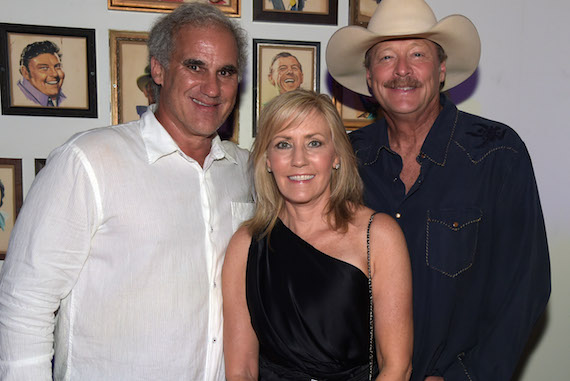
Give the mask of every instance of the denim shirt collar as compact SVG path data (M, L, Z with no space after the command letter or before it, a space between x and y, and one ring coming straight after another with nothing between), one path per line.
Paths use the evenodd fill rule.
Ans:
M428 133L420 151L420 157L425 158L440 166L445 166L447 159L449 147L453 139L459 116L458 110L454 104L444 94L440 94L440 102L443 107L435 122Z
M441 166L445 166L449 147L453 139L459 115L458 109L444 94L440 94L440 102L443 107L427 135L420 151L420 157L427 159L436 164ZM366 141L360 140L359 149L359 155L365 163L372 163L376 161L381 151L385 150L390 153L396 155L394 151L391 150L388 136L388 126L385 118L383 118L373 124L363 128L362 135L356 134Z

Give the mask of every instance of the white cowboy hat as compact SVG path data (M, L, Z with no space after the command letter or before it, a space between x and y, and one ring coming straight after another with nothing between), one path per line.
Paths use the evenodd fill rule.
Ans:
M438 23L433 12L425 0L382 0L371 18L367 28L356 26L349 26L341 28L332 35L328 43L326 51L326 61L329 72L335 80L345 87L353 91L367 96L371 96L366 80L366 70L364 66L365 53L374 45L385 40L399 38L424 38L439 44L444 50L448 57L446 61L446 78L442 91L452 88L469 78L477 68L480 56L480 41L478 33L472 22L467 18L461 15L452 15L444 18Z

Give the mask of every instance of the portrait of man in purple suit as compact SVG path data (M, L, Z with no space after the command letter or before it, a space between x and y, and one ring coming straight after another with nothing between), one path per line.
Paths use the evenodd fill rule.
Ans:
M52 42L47 40L29 44L22 50L20 61L20 72L22 77L18 82L18 86L27 99L43 107L59 107L66 98L62 91L62 87L65 76L62 64L62 55L58 46Z

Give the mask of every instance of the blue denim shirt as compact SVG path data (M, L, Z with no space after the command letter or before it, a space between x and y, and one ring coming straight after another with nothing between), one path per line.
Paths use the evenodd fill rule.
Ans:
M446 381L465 380L509 380L534 324L544 310L550 294L550 265L544 223L534 173L526 147L517 134L508 126L459 111L451 101L442 95L441 100L443 108L426 138L417 159L421 166L420 175L407 194L399 175L402 169L402 158L390 149L385 118L352 133L350 137L359 162L359 169L365 185L365 203L373 209L390 214L398 221L406 237L412 263L414 308L414 347L412 380L421 380L430 375L443 376Z

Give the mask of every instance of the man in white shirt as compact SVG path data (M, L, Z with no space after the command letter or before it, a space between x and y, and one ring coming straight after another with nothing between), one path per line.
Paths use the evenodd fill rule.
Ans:
M244 66L246 42L244 32L214 6L194 3L183 5L157 22L149 34L151 74L158 87L158 104L145 113L139 121L79 133L53 152L29 192L14 229L5 263L0 274L0 380L198 380L225 380L222 352L221 289L220 276L225 248L233 232L253 211L251 180L247 164L248 153L232 143L220 140L216 132L234 107L240 73Z

